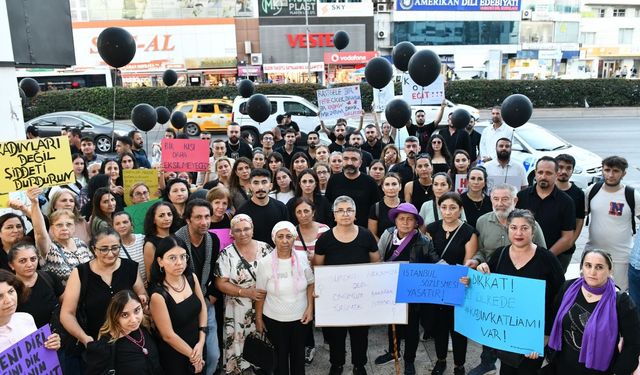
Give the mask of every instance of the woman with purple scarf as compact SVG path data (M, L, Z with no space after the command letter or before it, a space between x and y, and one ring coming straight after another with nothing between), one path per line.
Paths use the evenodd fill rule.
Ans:
M636 307L627 293L617 293L614 282L611 277L612 271L612 261L609 254L601 250L585 250L581 260L581 278L567 281L558 296L555 317L548 345L555 353L551 353L553 374L630 374L637 368L640 351L640 321ZM622 338L622 351L617 345Z

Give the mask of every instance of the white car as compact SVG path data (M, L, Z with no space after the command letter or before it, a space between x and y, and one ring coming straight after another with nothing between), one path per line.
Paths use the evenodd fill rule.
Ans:
M315 128L319 125L318 110L317 106L305 99L299 96L289 95L271 95L265 95L271 103L271 115L264 123L258 123L250 118L246 111L246 102L250 99L238 96L234 99L233 106L233 121L241 125L243 129L247 127L256 129L257 133L261 133L272 128L277 124L276 119L277 115L288 113L292 115L292 121L297 123L301 131L307 133Z
M480 118L480 112L478 109L468 105L454 103L447 99L446 100L446 104L440 125L446 125L448 115L457 109L461 108L465 110L478 121ZM440 109L441 104L434 104L432 105L411 105L412 115L411 120L415 123L415 113L419 110L425 111L425 121L428 123L433 120ZM379 115L382 121L386 120L384 110ZM402 95L396 95L395 99L403 99Z

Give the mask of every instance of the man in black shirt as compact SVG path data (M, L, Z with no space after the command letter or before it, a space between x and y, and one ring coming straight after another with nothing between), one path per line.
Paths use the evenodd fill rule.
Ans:
M558 171L556 183L556 187L571 197L575 206L576 224L571 248L565 252L567 256L558 257L565 272L576 248L575 243L583 228L585 216L585 195L582 189L578 188L575 184L570 181L576 162L573 156L566 154L561 154L554 157L558 165Z
M304 150L295 146L296 138L296 133L294 129L288 128L284 134L285 145L281 147L274 150L282 155L283 159L283 166L291 170L291 159L293 155L297 152L304 152Z
M554 158L544 156L539 159L536 164L535 174L536 184L533 186L519 192L516 208L527 209L531 211L542 228L547 245L552 253L558 257L561 263L568 262L564 257L571 259L571 255L564 254L572 248L576 219L575 206L572 199L566 194L556 187L555 183L557 177L558 165Z
M466 130L469 135L470 143L470 158L471 163L475 162L479 155L479 151L481 136L479 132L474 129L476 122L476 120L472 115L470 121L466 128Z
M344 195L350 197L355 201L356 209L356 224L366 228L368 223L368 214L371 206L379 200L378 191L378 187L372 177L361 173L359 169L362 163L362 154L360 150L356 148L348 147L343 154L343 173L334 175L329 179L325 195L332 204L337 197Z
M417 138L413 136L405 138L404 149L406 156L406 160L393 166L390 170L390 172L394 172L399 174L402 180L402 188L408 182L413 180L414 176L415 162L415 158L418 154L419 148L419 142ZM403 196L402 194L399 196Z
M365 134L366 142L361 145L361 150L369 152L372 155L373 159L380 159L383 147L382 141L380 139L378 130L375 125L370 124L365 127Z
M451 155L458 149L467 151L471 156L471 146L469 134L465 129L456 129L453 125L451 118L452 114L450 113L448 117L448 124L447 129L441 130L438 134L443 137L449 151Z
M226 156L231 158L235 160L241 157L246 157L251 160L252 158L252 150L250 146L246 143L240 140L241 128L239 124L234 122L229 124L227 128L227 134L228 140L225 142L226 146Z
M261 168L252 170L250 177L250 187L252 194L251 199L238 208L236 214L246 214L253 219L254 227L254 239L262 241L274 246L271 236L271 231L274 225L280 221L284 221L288 220L288 213L285 204L268 196L272 186L271 181L271 175L268 170Z
M186 225L175 232L175 236L185 242L188 257L188 265L192 272L197 275L207 308L206 344L207 348L206 355L207 374L212 374L216 371L220 353L220 348L218 338L218 325L216 313L216 301L221 300L222 294L214 286L214 270L220 250L220 244L217 237L208 232L210 226L213 209L208 201L201 199L193 199L187 203L184 213ZM222 321L222 309L217 316Z
M148 159L147 153L144 149L144 141L142 137L141 132L137 130L134 130L129 132L128 136L132 139L132 146L131 150L135 157L137 161L140 168L144 168L148 169L152 167ZM201 134L206 134L205 132ZM210 133L209 138L210 140Z
M367 170L373 159L372 155L368 151L361 150L362 154L362 162L360 168L359 168L362 173L367 173ZM354 148L361 149L363 141L362 136L359 132L357 133L352 133L349 138L349 142L350 146Z
M335 136L335 140L329 145L329 149L330 153L337 151L343 152L346 145L347 147L346 140L346 123L338 122L333 129L333 133Z
M68 136L70 147L70 151L72 155L81 152L81 141L82 137L81 130L82 129L74 127L70 127L67 131L66 135Z
M411 136L415 136L419 139L421 150L421 152L426 152L429 139L439 124L442 119L445 108L447 104L444 99L433 121L425 125L426 116L424 110L420 109L416 111L415 116L416 124L408 124L407 127L408 134Z
M309 158L309 167L313 167L317 161L315 152L318 145L320 145L319 132L315 131L310 131L307 135L307 148L306 153Z

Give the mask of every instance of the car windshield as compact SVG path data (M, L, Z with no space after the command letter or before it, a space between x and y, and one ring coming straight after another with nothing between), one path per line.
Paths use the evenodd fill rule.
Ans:
M91 113L84 113L78 115L83 121L94 125L100 125L110 122L112 121L104 117Z
M539 151L551 151L564 149L569 147L568 143L554 134L541 127L522 127L517 130L517 134L530 146Z

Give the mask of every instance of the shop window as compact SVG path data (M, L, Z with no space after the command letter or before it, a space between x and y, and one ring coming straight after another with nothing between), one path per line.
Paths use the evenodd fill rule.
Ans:
M211 104L198 104L197 108L197 112L202 113L215 113L215 108L213 103Z
M597 43L595 43L596 37L596 33L594 32L582 32L581 34L581 38L580 43L588 45L593 45Z
M190 113L192 111L193 107L193 105L186 105L179 108L177 109L180 111L184 113Z
M248 113L246 107L247 107L247 103L246 101L242 103L241 103L239 107L239 112L244 115L247 115ZM271 106L271 114L275 114L277 111L277 102L271 101L270 100Z
M408 41L418 45L470 45L487 44L491 45L500 44L518 44L517 38L519 26L519 22L511 21L413 21L411 22L398 22L394 23L393 37L394 43L398 43L402 41ZM550 33L552 36L553 28Z
M290 113L293 115L304 116L316 116L317 114L312 110L304 105L300 103L292 102L284 102L284 108L285 112Z
M227 105L223 104L218 104L219 112L222 113L232 113L232 106Z
M613 17L625 17L626 13L626 9L622 8L617 8L619 9L613 9Z
M598 17L600 18L604 18L606 15L606 9L604 8L597 8L599 9L595 9L595 11Z

